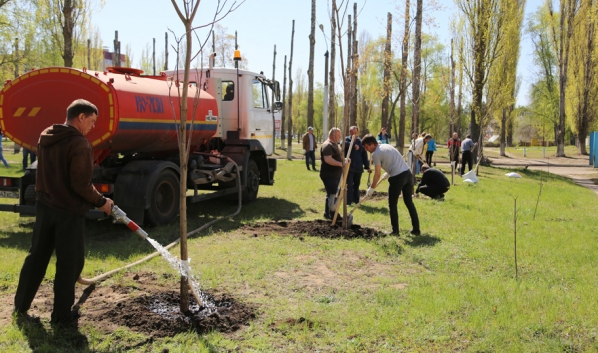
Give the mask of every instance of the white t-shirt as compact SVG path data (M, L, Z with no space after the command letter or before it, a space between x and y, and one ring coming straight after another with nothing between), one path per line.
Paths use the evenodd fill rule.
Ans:
M395 149L392 145L384 144L379 144L376 149L372 155L372 164L375 166L380 165L383 170L388 173L390 177L395 176L405 171L410 170L399 151Z

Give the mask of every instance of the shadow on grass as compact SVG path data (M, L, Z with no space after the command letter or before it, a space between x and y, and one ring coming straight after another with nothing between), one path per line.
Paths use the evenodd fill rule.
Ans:
M123 224L113 224L111 217L101 220L86 220L85 231L85 253L98 259L112 257L122 260L127 260L133 255L154 253L155 249L146 241L142 239ZM260 198L246 205L243 205L239 214L233 217L223 219L197 234L190 238L209 235L214 232L235 230L247 223L268 220L287 220L302 217L305 213L298 204L284 199L271 197L267 198ZM218 200L210 200L203 203L187 204L187 232L190 232L212 221L232 214L236 212L238 205L236 201ZM0 247L15 248L26 251L30 248L33 222L29 230L25 230L21 228L6 232L0 238ZM148 235L163 245L170 244L178 239L180 233L179 220L171 224L162 226L142 226Z
M53 327L52 331L47 331L39 320L29 320L17 319L16 324L26 337L30 348L33 352L50 350L53 351L76 352L85 352L89 350L89 345L87 337L83 334L75 327L64 328L62 327Z
M421 234L423 235L410 237L405 240L405 245L407 245L413 247L430 247L435 245L441 241L440 239L434 236L429 235L425 234Z

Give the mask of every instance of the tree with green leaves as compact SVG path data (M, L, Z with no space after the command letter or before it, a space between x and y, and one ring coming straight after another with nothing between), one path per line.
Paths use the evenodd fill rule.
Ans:
M587 155L585 143L590 128L598 111L598 66L596 54L596 31L598 4L597 0L587 0L582 3L576 20L577 24L571 38L570 67L569 67L571 79L567 81L566 94L568 98L566 102L566 115L572 130L577 135L577 146L580 154Z
M499 57L502 55L505 41L503 27L505 23L507 14L504 10L503 4L512 0L456 0L457 6L461 12L465 25L462 37L464 44L464 50L460 52L460 60L464 65L464 70L471 86L472 96L472 106L470 120L470 127L472 138L475 142L481 141L484 125L488 123L490 119L483 119L486 115L484 97L485 90L494 65L500 65Z
M575 31L576 23L576 17L580 8L581 0L559 0L560 12L557 16L553 9L553 5L551 0L546 0L551 18L553 19L551 31L553 45L557 54L559 73L559 121L556 139L557 149L556 157L565 157L564 146L565 123L566 117L566 91L568 75L569 56L572 36ZM557 30L556 26L556 17L559 16L559 26Z

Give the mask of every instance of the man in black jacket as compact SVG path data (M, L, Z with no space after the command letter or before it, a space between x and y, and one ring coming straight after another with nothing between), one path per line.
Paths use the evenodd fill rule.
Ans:
M362 142L358 135L358 126L352 126L349 131L350 135L346 137L345 144L345 156L346 156L352 140L352 136L355 136L355 139L350 156L351 161L346 181L347 187L347 205L355 204L359 202L360 193L359 188L361 179L364 169L371 173L367 152L363 147Z
M76 324L78 313L70 311L75 298L75 284L84 266L84 235L85 215L91 206L96 207L110 215L113 201L99 193L91 182L94 162L91 144L84 136L94 127L98 112L96 106L85 100L74 100L67 109L67 118L65 124L55 124L47 128L41 133L38 144L38 164L36 180L36 218L33 231L31 247L22 267L14 302L14 312L21 317L27 317L27 312L45 275L52 253L56 250L56 272L54 280L54 304L50 323L61 325Z
M422 168L421 168L423 172L421 181L417 189L416 188L416 193L421 193L433 199L440 200L444 200L444 194L448 191L450 187L450 183L442 171L434 168L430 168L427 164L423 164Z

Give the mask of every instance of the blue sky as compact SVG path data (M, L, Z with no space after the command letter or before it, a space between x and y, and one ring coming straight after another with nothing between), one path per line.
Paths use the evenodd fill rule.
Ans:
M293 66L293 77L299 67L306 73L309 60L309 40L311 9L311 0L246 0L236 11L230 14L219 23L231 33L237 30L240 48L243 56L248 59L248 69L257 72L263 71L269 78L272 74L273 48L277 46L276 79L282 82L284 54L290 57L290 45L292 20L295 19L295 32ZM181 35L184 28L169 0L127 0L123 1L107 0L104 8L94 13L93 22L99 29L104 44L112 47L115 30L118 30L123 54L127 44L131 45L133 54L133 66L138 65L142 50L156 38L157 56L163 51L165 31ZM368 31L373 38L384 35L386 26L386 13L391 12L395 18L401 16L405 1L375 0L361 0L356 2L361 10L358 17L358 31ZM452 0L436 0L444 9L429 15L434 18L434 27L424 26L424 31L437 36L448 48L450 44L450 22L456 13L456 8ZM521 54L518 72L522 79L522 85L518 99L518 104L526 104L528 100L529 81L534 72L531 56L531 43L525 35L521 47ZM324 55L327 45L321 31L316 27L315 63L314 72L316 82L323 82L324 70ZM195 22L198 25L210 22L213 15L216 1L203 0ZM328 36L330 31L329 17L327 9L331 0L317 0L317 24L323 24ZM543 0L527 0L525 12L527 14L536 10ZM174 68L174 54L171 50L169 60L169 68ZM395 21L393 28L394 34L403 33ZM350 4L352 13L353 0ZM233 2L228 0L228 6ZM415 0L411 0L414 7ZM170 45L174 41L169 39Z

